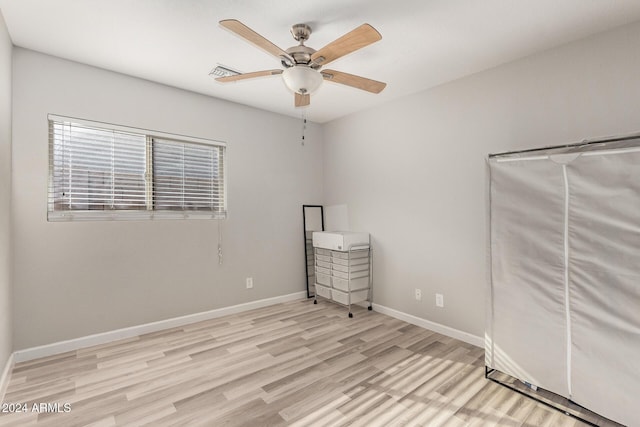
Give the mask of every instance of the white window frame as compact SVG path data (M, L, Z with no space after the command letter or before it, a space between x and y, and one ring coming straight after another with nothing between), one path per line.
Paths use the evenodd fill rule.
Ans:
M227 215L227 204L228 170L226 150L226 143L221 141L131 127L77 118L48 114L47 118L48 127L53 122L83 126L109 131L115 131L146 136L146 144L145 159L146 165L145 178L146 210L123 209L103 210L54 210L54 175L53 152L54 143L53 135L49 134L49 165L47 221L99 220L142 220L165 219L225 219ZM218 211L172 210L154 210L153 203L153 190L154 186L152 171L153 160L152 145L154 139L175 141L179 143L194 144L221 148L222 160L220 167L222 171L222 209Z

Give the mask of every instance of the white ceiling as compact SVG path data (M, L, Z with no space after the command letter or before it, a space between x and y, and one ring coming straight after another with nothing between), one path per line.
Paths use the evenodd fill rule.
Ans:
M219 26L218 21L229 18L238 19L283 49L296 45L289 32L291 24L308 23L314 31L306 45L317 49L365 22L374 26L384 36L381 41L333 62L330 68L386 82L388 87L378 95L327 82L312 97L311 106L303 110L309 120L322 123L574 40L640 19L640 0L284 0L0 0L0 7L14 45L103 68L279 113L300 118L302 111L293 107L293 97L284 86L280 75L230 84L217 83L208 74L218 63L245 72L281 68L277 60Z

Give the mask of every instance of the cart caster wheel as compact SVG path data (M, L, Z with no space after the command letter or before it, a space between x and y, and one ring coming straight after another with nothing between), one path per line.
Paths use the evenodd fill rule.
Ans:
M371 311L372 311L372 306L368 306L368 310Z
M351 318L353 318L353 313L349 312L351 313L348 313L348 317Z
M317 300L314 300L314 304L317 304Z

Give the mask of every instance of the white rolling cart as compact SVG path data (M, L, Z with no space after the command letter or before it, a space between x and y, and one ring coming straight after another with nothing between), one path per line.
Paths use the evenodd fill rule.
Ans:
M372 253L368 233L352 232L313 232L312 240L314 249L315 293L314 304L317 304L318 296L335 302L348 307L348 316L352 318L351 304L368 301L368 309L372 311Z

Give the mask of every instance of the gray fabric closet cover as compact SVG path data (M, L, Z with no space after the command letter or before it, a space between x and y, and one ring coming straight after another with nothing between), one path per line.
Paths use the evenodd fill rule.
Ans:
M486 336L486 362L488 366L566 397L604 416L629 426L640 425L640 242L640 140L594 146L565 148L521 155L490 158L490 279L488 297ZM575 152L572 158L559 159L558 152Z
M491 242L493 286L493 310L491 322L492 336L491 348L486 353L491 355L492 362L489 366L529 383L564 394L568 394L566 376L566 351L564 271L564 240L563 235L564 213L564 181L561 167L550 161L514 162L492 163L491 172Z
M569 277L572 333L571 372L573 400L590 409L629 426L640 426L640 302L640 152L614 154L584 155L567 165L570 192L569 221L570 261Z

